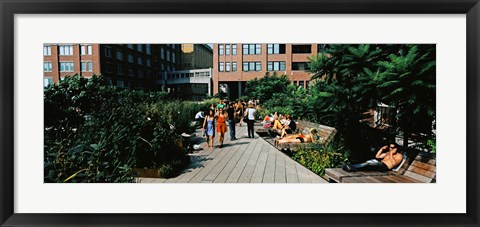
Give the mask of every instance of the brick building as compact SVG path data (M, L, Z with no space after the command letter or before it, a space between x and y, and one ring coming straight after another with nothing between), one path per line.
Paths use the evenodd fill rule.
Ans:
M246 81L265 75L266 72L276 72L280 75L286 74L292 82L298 86L308 87L311 75L304 70L307 70L308 57L318 53L319 48L323 48L323 45L317 44L245 44L237 43L235 44L214 44L213 53L213 93L218 93L220 89L225 89L230 99L235 99L244 95Z
M183 65L182 68L183 70L200 69L207 69L213 67L213 50L209 45L205 44L181 44L182 52L182 61Z
M174 71L182 67L181 47L180 44L44 44L44 86L52 83L56 83L67 75L73 75L78 74L82 76L89 77L95 74L100 74L104 75L109 83L122 87L155 89L159 89L164 85L159 82L166 72L170 71Z

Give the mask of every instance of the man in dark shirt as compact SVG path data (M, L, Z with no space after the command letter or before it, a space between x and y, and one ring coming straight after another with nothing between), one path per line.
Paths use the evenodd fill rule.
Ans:
M233 103L231 103L228 105L227 112L228 122L230 138L231 141L236 140L235 135L235 122L236 112Z

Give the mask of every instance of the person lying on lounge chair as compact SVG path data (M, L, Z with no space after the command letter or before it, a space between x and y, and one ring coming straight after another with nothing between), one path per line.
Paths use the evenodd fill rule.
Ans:
M291 143L305 143L314 142L315 135L317 132L317 130L316 129L312 129L308 130L305 129L299 134L290 135L278 140L276 140L276 144Z
M369 160L365 162L351 165L346 165L348 164L343 165L342 169L349 172L362 171L362 170L377 171L384 172L388 171L392 169L401 163L403 159L403 155L398 151L398 144L392 143L388 146L386 145L379 149L379 150L375 156L376 159Z

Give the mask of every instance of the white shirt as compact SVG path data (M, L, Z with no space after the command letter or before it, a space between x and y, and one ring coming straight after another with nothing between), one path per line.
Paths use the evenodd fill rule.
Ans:
M248 119L251 120L255 120L255 116L254 115L256 111L254 108L249 108L247 109Z
M195 119L205 118L204 117L203 115L202 112L199 112L195 115Z

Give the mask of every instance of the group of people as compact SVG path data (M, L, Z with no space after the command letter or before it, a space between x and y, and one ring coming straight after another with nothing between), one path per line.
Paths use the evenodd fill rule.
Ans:
M249 101L248 103L236 102L231 102L227 100L221 100L216 106L212 103L205 116L204 111L198 112L194 118L198 121L203 121L202 127L207 140L208 147L213 148L213 139L215 136L215 130L219 135L218 142L221 149L224 143L224 136L227 131L229 131L230 139L232 141L236 140L235 126L237 123L242 127L242 121L247 123L248 138L254 138L254 124L256 116L256 106L254 101Z
M283 115L276 112L275 113L268 115L264 117L263 122L264 128L268 128L278 135L275 141L276 144L289 143L302 143L315 142L317 135L317 129L305 129L299 133L295 133L297 129L297 124L290 115Z

